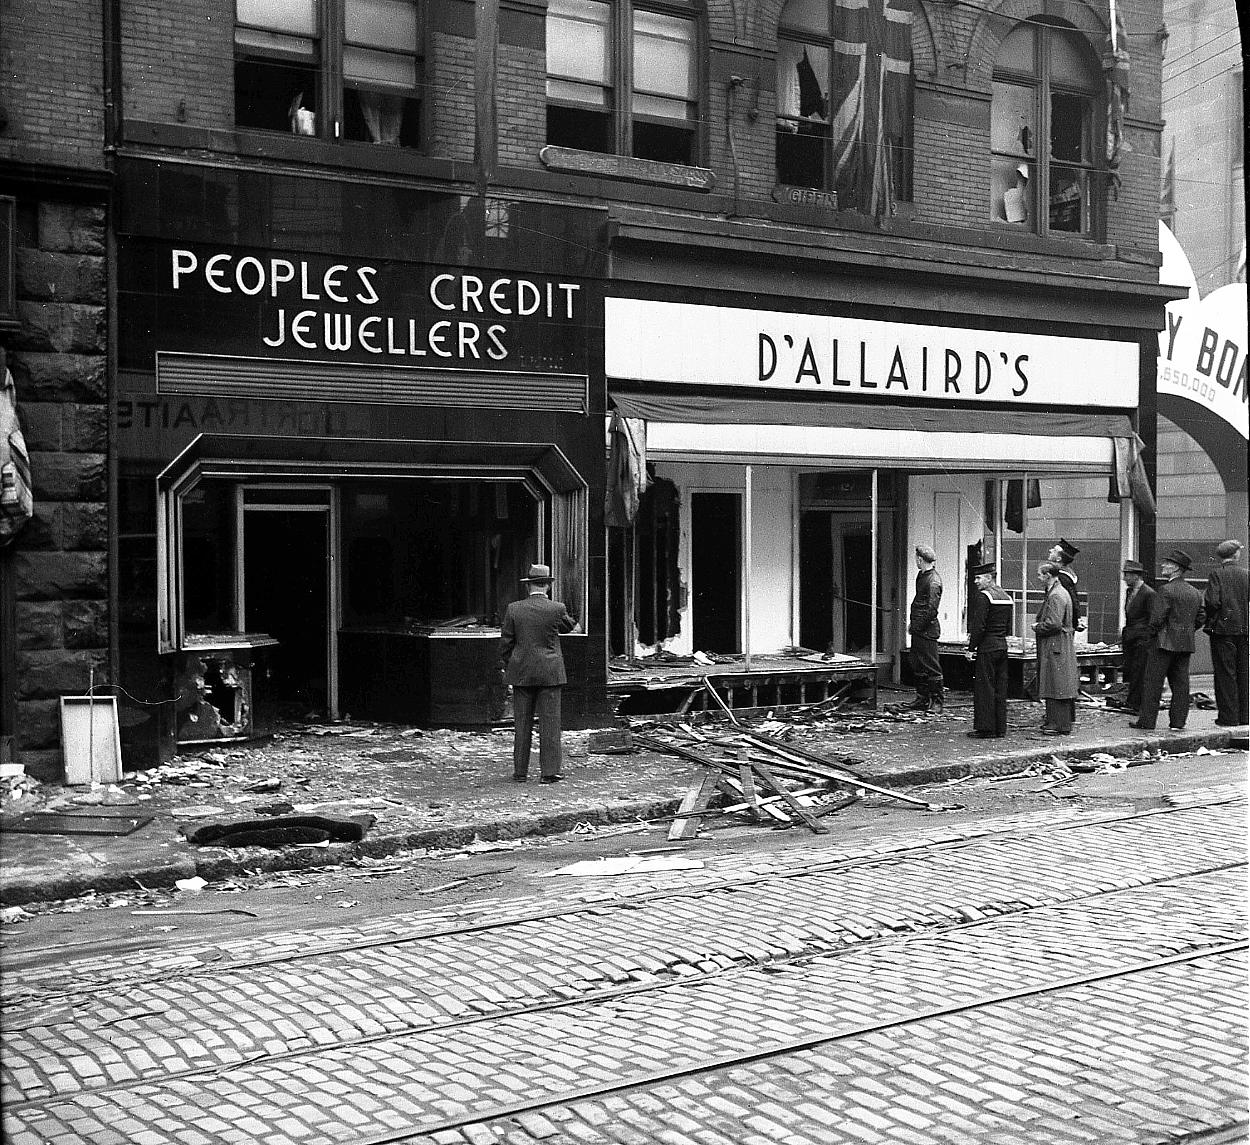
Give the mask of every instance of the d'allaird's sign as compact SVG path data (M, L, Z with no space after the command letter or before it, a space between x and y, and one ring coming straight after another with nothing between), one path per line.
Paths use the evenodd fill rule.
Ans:
M124 288L131 317L123 334L123 356L130 368L150 367L152 351L161 350L258 358L309 359L482 369L585 371L583 326L586 307L583 284L512 272L482 273L393 261L364 261L231 248L132 242L122 251Z
M921 398L1018 404L1129 408L1137 405L1139 348L1136 343L896 323L815 315L614 298L605 299L605 370L610 379L778 389L886 400Z

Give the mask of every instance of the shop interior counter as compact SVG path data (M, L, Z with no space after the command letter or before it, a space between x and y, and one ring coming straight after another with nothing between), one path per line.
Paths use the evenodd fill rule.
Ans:
M1119 644L1078 645L1074 648L1080 673L1082 690L1091 694L1098 694L1118 681L1123 662L1123 651ZM1016 699L1032 698L1036 674L1036 650L1034 642L1012 637L1008 640L1008 666L1009 696ZM952 685L971 680L974 666L964 658L968 641L942 641L938 645L946 681Z

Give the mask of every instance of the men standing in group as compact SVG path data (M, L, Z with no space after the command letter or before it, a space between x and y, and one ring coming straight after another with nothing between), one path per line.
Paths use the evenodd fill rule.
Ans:
M562 779L561 715L561 691L567 677L559 641L560 634L581 630L563 603L549 599L547 594L553 579L548 564L531 564L528 576L520 580L530 588L528 598L508 604L501 628L500 665L506 683L513 687L514 726L513 781L523 782L527 779L535 713L539 722L541 783L553 783Z
M1169 709L1169 730L1178 731L1184 728L1190 707L1189 676L1190 658L1195 646L1194 632L1204 623L1203 596L1182 578L1192 565L1192 559L1184 550L1174 549L1161 562L1161 571L1167 582L1155 595L1149 625L1156 642L1149 655L1138 718L1128 726L1143 730L1153 730L1156 725L1163 684L1166 678L1171 690Z
M911 664L917 695L910 708L941 715L944 701L943 676L939 655L938 642L940 636L939 609L942 593L942 581L935 568L936 555L932 548L924 544L915 546L915 561L918 571L915 583L915 594L911 604L908 628L911 644Z
M1241 726L1250 722L1248 691L1248 654L1250 650L1247 621L1250 575L1239 563L1242 546L1238 540L1226 540L1217 546L1216 556L1222 563L1210 573L1204 596L1205 628L1210 640L1217 714L1216 723L1222 726Z
M974 692L974 727L967 735L972 738L1002 738L1007 732L1008 652L1007 637L1011 630L1013 613L1012 598L994 581L995 565L988 563L974 566L970 569L977 590L970 603L968 624L969 636L967 658L975 661Z
M1038 566L1037 575L1044 589L1044 594L1033 628L1036 640L1038 683L1038 696L1043 700L1045 709L1042 732L1047 735L1066 735L1071 733L1076 699L1079 689L1079 671L1073 645L1072 609L1071 598L1059 580L1060 567L1054 562L1047 561Z
M1138 561L1126 560L1122 570L1126 586L1125 604L1125 624L1120 636L1123 655L1123 678L1128 687L1123 706L1136 714L1140 707L1146 666L1154 638L1148 623L1156 591L1144 580L1145 568Z

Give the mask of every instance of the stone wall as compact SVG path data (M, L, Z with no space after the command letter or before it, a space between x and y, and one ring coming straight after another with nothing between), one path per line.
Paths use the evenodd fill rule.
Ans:
M17 718L14 754L30 773L47 780L61 778L59 697L86 693L93 669L97 684L106 679L108 654L107 557L108 552L105 209L100 203L45 198L19 201L16 243L18 329L5 339L7 361L16 383L20 415L31 462L35 514L12 543L17 643Z

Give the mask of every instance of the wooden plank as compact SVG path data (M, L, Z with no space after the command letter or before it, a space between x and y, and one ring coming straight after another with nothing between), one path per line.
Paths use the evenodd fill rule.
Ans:
M708 802L717 789L721 777L716 771L707 771L700 782L692 785L687 791L678 810L678 816L671 825L667 837L670 841L693 838L698 831L699 821L697 817L682 818L684 812L700 811L706 809Z
M810 814L797 800L772 774L766 765L758 763L752 763L753 769L767 785L787 803L793 813L799 817L814 833L822 834L829 833L829 828Z
M783 800L782 794L777 794L763 798L757 798L757 806L765 815L781 824L788 825L792 822L790 816L783 810L774 804ZM743 799L743 803L734 805L734 809L741 809L746 807L744 790L739 782L731 777L727 776L723 778L725 784L736 792L739 797Z
M758 822L760 815L751 766L745 759L746 751L739 751L738 756L740 761L738 766L739 778L743 796L747 802L751 819Z

